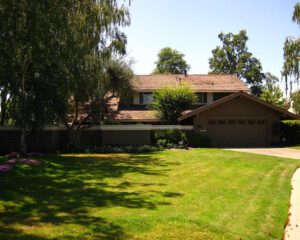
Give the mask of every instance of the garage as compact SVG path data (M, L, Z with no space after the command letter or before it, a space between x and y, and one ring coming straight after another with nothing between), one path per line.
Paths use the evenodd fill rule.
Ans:
M263 119L220 119L218 120L214 119L212 120L208 120L207 125L207 134L210 136L213 146L226 147L263 147L268 145L268 136L267 121Z
M266 147L280 144L281 140L280 131L278 127L281 120L289 120L300 119L299 115L294 114L282 108L277 107L249 94L245 92L238 92L225 97L212 103L184 114L179 119L180 123L184 124L188 122L193 122L194 128L196 133L203 134L210 138L213 147Z

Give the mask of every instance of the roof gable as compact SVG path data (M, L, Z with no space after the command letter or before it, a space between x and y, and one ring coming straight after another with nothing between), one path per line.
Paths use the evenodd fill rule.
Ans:
M287 116L291 118L292 119L300 119L300 115L294 114L284 109L271 104L264 101L256 97L242 91L235 93L225 97L212 103L194 110L184 114L177 120L181 121L197 114L208 110L218 106L225 103L238 97L245 97L253 101L273 110L281 113L285 116Z
M139 75L135 76L133 83L134 89L139 92L151 92L157 89L165 87L173 87L178 85L182 83L190 85L192 89L196 92L231 92L244 91L249 92L249 90L243 81L240 80L236 75L220 74L195 74L189 75L167 74L160 74L156 75Z

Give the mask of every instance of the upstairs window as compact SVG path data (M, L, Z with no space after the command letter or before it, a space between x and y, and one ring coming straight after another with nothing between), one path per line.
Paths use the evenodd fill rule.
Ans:
M216 92L218 93L213 93L213 101L215 101L227 96L233 93L220 92Z
M142 104L148 105L152 103L153 99L153 94L151 93L140 93L139 96L139 103Z
M199 92L201 93L196 93L197 97L197 103L200 104L206 104L207 102L207 93L203 93Z

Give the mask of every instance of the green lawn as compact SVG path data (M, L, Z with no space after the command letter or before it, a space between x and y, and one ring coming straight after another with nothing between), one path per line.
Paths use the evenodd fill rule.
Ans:
M26 239L30 240L59 239L187 239L256 239L282 239L284 228L288 215L290 188L290 178L300 161L212 149L167 151L151 154L99 154L65 155L44 157L45 165L32 167L20 165L16 171L0 176L0 239Z
M300 145L295 145L297 146L292 146L289 148L300 150Z

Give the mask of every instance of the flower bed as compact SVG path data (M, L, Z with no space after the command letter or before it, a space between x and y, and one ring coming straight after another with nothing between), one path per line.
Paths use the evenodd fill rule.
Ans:
M5 173L11 171L13 168L13 166L9 164L0 164L0 173Z

